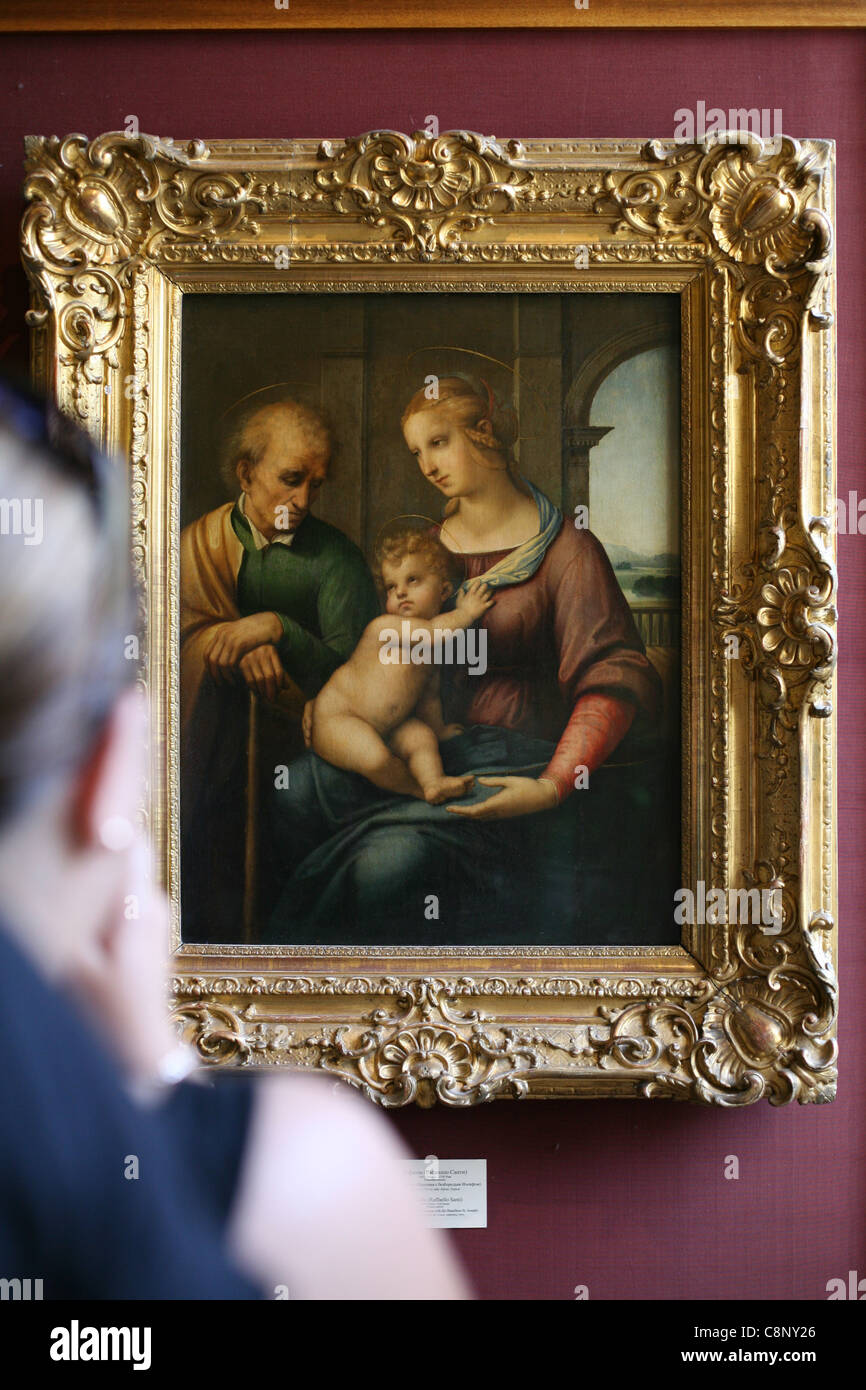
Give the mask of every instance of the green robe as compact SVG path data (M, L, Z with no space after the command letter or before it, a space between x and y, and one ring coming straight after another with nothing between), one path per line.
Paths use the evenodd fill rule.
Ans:
M260 551L256 548L248 522L236 506L231 515L232 526L245 550L238 577L237 601L241 616L270 611L277 612L284 629L277 648L285 670L310 699L317 693L335 670L350 657L366 625L381 611L373 580L360 550L341 531L309 513L300 525L291 546L275 543Z

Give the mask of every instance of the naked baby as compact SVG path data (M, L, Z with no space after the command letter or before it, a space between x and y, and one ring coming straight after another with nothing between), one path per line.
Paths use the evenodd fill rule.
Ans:
M438 743L461 732L460 726L443 724L438 665L385 656L385 635L394 630L393 617L400 617L415 641L426 633L430 649L441 648L441 635L469 627L486 613L494 601L489 587L478 578L461 593L455 610L444 614L439 610L453 591L453 556L433 535L408 528L390 535L377 555L378 576L385 594L386 614L369 623L350 659L336 671L313 702L311 714L311 746L318 755L336 767L357 772L385 791L417 797L434 804L464 796L473 784L473 775L447 777L443 769Z

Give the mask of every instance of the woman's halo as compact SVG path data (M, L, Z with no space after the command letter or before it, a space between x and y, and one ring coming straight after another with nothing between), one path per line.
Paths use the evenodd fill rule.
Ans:
M411 390L410 381L417 381L416 370L410 366L413 360L426 353L456 353L475 358L503 369L514 379L518 389L518 395L524 391L531 394L544 414L550 416L549 404L538 390L526 382L514 365L479 351L453 345L439 344L416 348L404 358L404 369L407 382L407 390ZM526 432L521 428L516 445L516 451L518 458L520 440L528 440L537 436ZM515 393L512 389L512 400L509 405L519 419L520 415L519 403L515 406L513 398ZM446 377L452 373L441 370L437 373L430 373L439 377Z

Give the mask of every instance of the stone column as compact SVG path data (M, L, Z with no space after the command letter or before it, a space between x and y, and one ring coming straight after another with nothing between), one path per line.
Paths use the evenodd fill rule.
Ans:
M590 506L589 485L589 473L590 451L614 427L604 426L575 425L563 428L563 470L562 487L563 513L566 518L574 516L575 507L579 505Z

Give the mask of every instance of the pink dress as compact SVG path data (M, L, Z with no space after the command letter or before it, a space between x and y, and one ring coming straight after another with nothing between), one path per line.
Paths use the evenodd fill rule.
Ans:
M611 735L601 740L605 757L632 722L645 729L657 719L661 690L659 677L649 661L624 596L603 547L591 533L565 524L552 542L534 576L520 583L495 589L495 604L479 623L488 632L486 673L479 676L457 667L451 676L448 716L464 724L497 725L558 743L550 766L562 799L571 786L570 772L577 763L588 765L600 738L586 735L606 722ZM467 579L481 576L510 551L462 554ZM606 698L589 702L589 694Z

